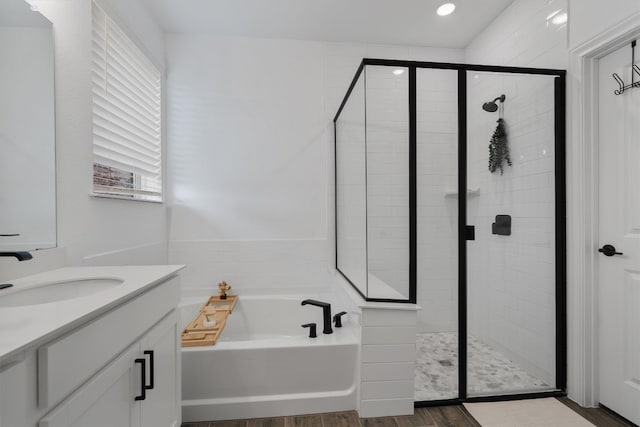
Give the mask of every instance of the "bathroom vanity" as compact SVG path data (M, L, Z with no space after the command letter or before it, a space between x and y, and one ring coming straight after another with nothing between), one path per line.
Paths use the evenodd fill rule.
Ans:
M88 267L66 268L14 281L13 287L0 291L0 427L115 426L179 426L181 422L180 407L180 352L178 320L175 308L179 300L180 284L176 274L183 266L128 266L124 267ZM33 300L27 304L19 296L20 292ZM83 292L74 292L74 287L83 288Z

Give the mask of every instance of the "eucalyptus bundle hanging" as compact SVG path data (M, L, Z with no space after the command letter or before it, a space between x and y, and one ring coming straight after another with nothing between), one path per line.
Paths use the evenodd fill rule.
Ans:
M488 167L491 173L496 172L499 168L501 176L504 171L504 167L503 163L506 162L508 166L513 166L510 157L507 137L504 120L501 116L497 121L498 124L491 138L489 145L489 163Z

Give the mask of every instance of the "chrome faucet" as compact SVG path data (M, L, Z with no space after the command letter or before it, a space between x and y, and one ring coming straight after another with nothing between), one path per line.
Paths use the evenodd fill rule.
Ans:
M302 301L301 305L312 305L317 306L322 308L323 312L323 334L332 334L333 332L331 322L332 324L331 309L331 305L328 303L315 300L311 299L306 299Z

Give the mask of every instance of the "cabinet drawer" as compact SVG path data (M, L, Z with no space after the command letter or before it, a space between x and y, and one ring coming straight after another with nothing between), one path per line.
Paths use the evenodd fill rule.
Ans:
M178 277L173 277L130 301L66 335L39 348L38 353L38 406L42 408L55 405L97 372L178 304L180 288Z

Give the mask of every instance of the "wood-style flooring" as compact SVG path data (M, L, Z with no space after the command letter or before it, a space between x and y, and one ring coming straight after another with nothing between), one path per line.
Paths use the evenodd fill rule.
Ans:
M235 420L188 423L183 423L181 427L481 427L479 423L467 412L462 405L456 406L444 406L424 408L416 408L413 416L405 416L370 418L359 418L357 412L353 411L332 413L271 418ZM627 422L606 409L598 408L583 408L567 398L559 398L561 402L594 424L598 427L634 427L634 425Z

